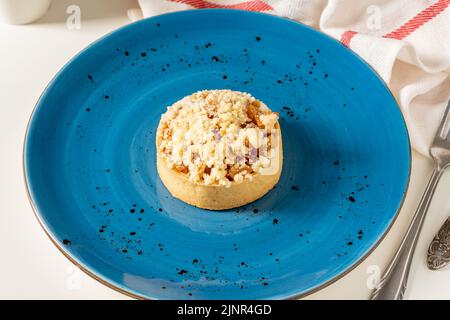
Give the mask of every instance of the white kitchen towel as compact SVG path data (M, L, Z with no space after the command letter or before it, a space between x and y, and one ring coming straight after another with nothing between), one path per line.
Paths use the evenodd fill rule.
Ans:
M265 0L154 0L138 0L144 17L148 17L164 13L183 10L210 8L225 8L264 12L293 19L313 27L341 41L343 45L350 47L371 65L388 84L400 106L407 124L413 147L422 154L429 156L428 150L440 121L446 104L450 97L450 0Z

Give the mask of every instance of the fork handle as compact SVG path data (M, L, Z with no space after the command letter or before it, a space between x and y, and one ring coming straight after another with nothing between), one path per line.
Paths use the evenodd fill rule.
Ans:
M400 246L393 259L385 271L371 297L372 300L402 300L407 287L407 282L412 259L419 235L434 192L444 169L436 165L411 223L402 241Z

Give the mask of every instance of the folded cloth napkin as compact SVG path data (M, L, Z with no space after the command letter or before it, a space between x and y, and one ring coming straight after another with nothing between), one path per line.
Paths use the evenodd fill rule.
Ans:
M364 59L376 70L389 86L400 106L407 124L413 148L429 157L429 148L444 111L445 106L450 97L450 0L316 0L152 0L138 0L143 16L147 17L169 12L192 9L215 8L237 9L262 12L290 18L311 26L337 39L360 55Z

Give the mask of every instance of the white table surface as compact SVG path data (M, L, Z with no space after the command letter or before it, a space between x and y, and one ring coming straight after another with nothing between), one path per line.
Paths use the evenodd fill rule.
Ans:
M107 33L130 22L127 16L127 10L138 6L134 0L55 0L46 16L36 23L25 26L12 26L0 24L0 142L1 150L0 171L0 299L127 299L129 298L103 285L81 272L68 261L49 240L37 222L27 198L22 174L22 151L24 135L28 119L39 96L56 72L73 56L87 45ZM341 279L307 298L312 299L367 299L370 292L366 284L369 276L370 266L378 266L383 270L393 255L408 225L431 173L432 164L430 160L414 152L410 186L402 211L385 239L365 261ZM431 239L450 212L450 174L445 173L434 197L415 255L406 297L410 299L450 299L450 269L434 272L427 270L425 262L426 250ZM66 26L66 7L77 3L81 9L81 29L69 30Z

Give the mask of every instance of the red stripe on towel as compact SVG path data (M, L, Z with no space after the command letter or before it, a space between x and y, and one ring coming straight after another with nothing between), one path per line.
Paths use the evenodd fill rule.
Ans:
M350 30L343 33L341 37L341 43L347 47L349 47L351 39L358 33Z
M260 12L274 10L271 6L265 2L261 0L255 0L229 5L221 5L217 4L204 0L169 0L167 1L186 4L198 9L213 8L218 8L237 9L251 11L256 11Z
M444 11L450 4L450 0L440 0L426 8L395 30L383 36L385 38L390 38L394 39L401 40L408 36L412 33ZM341 37L341 41L345 46L349 47L352 39L357 33L353 31L345 31Z
M450 0L439 0L434 4L426 8L404 24L395 30L383 36L383 37L387 38L391 38L401 40L403 39L419 28L423 25L431 20L445 10L450 4Z

